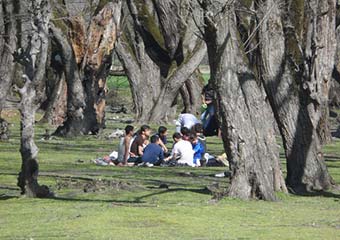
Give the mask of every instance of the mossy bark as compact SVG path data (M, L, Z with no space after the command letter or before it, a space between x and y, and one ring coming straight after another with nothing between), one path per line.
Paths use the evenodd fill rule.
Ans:
M259 33L261 60L261 74L283 141L287 163L287 185L292 192L299 193L314 190L324 190L331 186L331 180L324 161L317 129L322 122L322 110L327 109L328 91L328 83L330 79L334 58L335 37L333 28L335 19L334 1L323 2L319 1L286 1L286 8L282 12L273 0L266 0L258 12L259 19L263 19L266 14L268 15L261 26ZM317 49L317 45L325 47Z
M176 111L175 101L183 85L191 99L186 102L192 106L186 106L188 111L192 112L197 107L201 85L195 81L195 87L187 87L192 83L190 77L194 73L205 54L205 48L189 29L186 25L192 24L192 22L182 22L186 17L187 12L184 11L179 1L157 1L142 0L138 1L127 1L126 22L124 25L123 33L116 50L124 66L129 80L135 107L136 119L141 122L167 122L173 119ZM188 40L191 44L187 44Z
M224 146L230 164L231 176L231 181L228 193L229 196L244 199L250 199L254 198L273 201L277 199L275 193L275 188L277 184L275 180L280 172L276 172L272 164L278 162L279 154L272 125L268 118L262 118L270 112L265 101L265 97L253 73L250 68L238 35L237 28L234 4L232 3L223 8L223 6L214 5L209 1L203 1L203 7L205 19L204 38L207 43L211 76L210 82L216 91L217 97L218 114L221 119L221 127Z

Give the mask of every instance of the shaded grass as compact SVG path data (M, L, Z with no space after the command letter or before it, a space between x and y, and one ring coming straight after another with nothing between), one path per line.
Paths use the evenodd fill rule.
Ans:
M19 196L19 190L16 186L16 178L20 168L19 139L18 118L8 119L15 124L11 126L12 138L9 142L0 142L0 239L165 239L340 239L340 193L336 191L307 197L279 194L280 202L240 201L236 199L225 198L218 202L213 200L207 186L218 183L222 189L227 188L229 180L214 177L215 173L221 172L225 168L137 168L102 167L91 164L91 159L108 154L117 147L118 140L110 141L102 137L89 136L69 139L53 139L48 141L40 140L46 126L36 126L36 142L39 148L40 175L39 181L53 189L56 195L55 199L31 199ZM325 147L326 162L335 181L340 184L340 142L336 141ZM224 151L219 138L207 138L209 153L220 154ZM103 136L107 135L111 130L125 125L109 122L108 128L103 132ZM93 182L104 183L99 186L91 187ZM167 188L159 188L166 183ZM105 187L107 183L113 184ZM168 126L171 132L172 126Z

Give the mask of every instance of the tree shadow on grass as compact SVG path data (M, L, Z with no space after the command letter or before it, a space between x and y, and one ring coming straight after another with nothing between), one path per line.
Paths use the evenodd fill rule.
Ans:
M186 192L198 193L200 194L211 195L211 191L210 191L206 188L199 189L189 188L171 188L173 189L168 189L158 192L156 192L144 195L136 198L137 201L141 201L143 199L154 196L159 195L165 194L167 193L183 191Z
M340 162L340 157L336 156L329 155L325 155L325 161L328 162Z
M146 203L140 201L134 200L128 201L130 200L122 200L104 199L90 199L78 198L74 198L58 196L54 196L49 199L61 201L79 202L88 202L105 203L109 203L126 204L137 204Z
M135 197L134 200L124 200L102 199L94 199L74 198L58 196L51 197L50 199L55 200L61 201L82 202L87 202L106 203L110 203L116 206L121 206L142 207L150 207L157 206L144 200L145 199L150 197L159 195L173 192L184 191L202 194L211 195L211 193L208 189L204 188L200 189L188 188L174 188L172 189L168 189L161 191L148 194L139 197ZM160 188L152 187L148 187L151 189L158 189Z
M0 201L6 200L20 198L17 196L4 195L0 195Z
M298 194L299 196L310 197L321 197L332 198L337 199L338 202L340 198L340 194L332 193L334 192L322 191L314 191L312 192L306 192ZM339 188L340 188L340 186L336 187ZM338 190L339 192L339 189Z

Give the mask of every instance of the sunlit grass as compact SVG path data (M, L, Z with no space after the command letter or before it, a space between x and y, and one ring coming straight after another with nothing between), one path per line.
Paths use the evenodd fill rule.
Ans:
M125 124L117 124L113 121L108 122L108 127L100 137L88 136L69 139L55 138L48 141L42 140L42 135L48 126L36 126L36 143L40 149L39 153L40 173L39 182L49 186L55 193L56 199L32 199L21 197L15 183L21 164L19 149L20 142L18 116L10 117L12 136L10 141L0 143L0 239L209 239L340 239L340 193L336 191L323 195L311 197L278 194L280 201L276 202L252 201L242 201L235 199L225 198L218 202L212 200L212 195L205 187L217 182L222 188L228 187L228 179L214 177L215 173L221 172L225 168L174 168L158 167L152 168L130 167L125 168L96 166L90 160L108 154L117 148L118 140L109 140L105 138L114 128L122 128ZM329 170L336 182L340 184L340 141L335 141L325 147L325 154ZM209 152L218 156L224 151L220 138L214 137L207 140ZM91 179L105 184L96 188L91 187ZM174 126L168 125L169 131L173 132ZM162 184L166 188L159 188ZM154 130L158 127L152 125Z

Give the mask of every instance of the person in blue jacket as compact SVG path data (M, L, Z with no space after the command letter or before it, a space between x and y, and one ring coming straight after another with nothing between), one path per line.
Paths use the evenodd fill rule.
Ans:
M204 147L200 141L198 139L197 135L193 133L191 134L190 135L190 141L191 143L193 148L194 154L193 160L194 166L198 167L202 165L201 164L200 160L202 159L204 152Z

